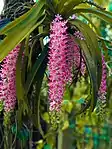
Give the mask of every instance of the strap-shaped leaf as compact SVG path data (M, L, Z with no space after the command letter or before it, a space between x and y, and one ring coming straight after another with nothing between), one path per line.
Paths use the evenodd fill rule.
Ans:
M44 60L41 65L41 66L38 70L38 72L35 78L36 82L36 98L34 102L34 110L36 111L34 111L36 115L35 120L36 123L35 124L37 123L37 125L34 125L39 129L41 136L42 134L43 139L44 137L44 133L41 126L40 117L40 99L41 101L40 97L40 93L43 80L45 72L47 65L48 59L47 58L47 54Z
M74 7L82 3L84 1L82 0L70 0L65 2L63 7L60 12L60 14L64 15L65 17L67 15L68 17L68 13L71 12L71 9L72 11Z
M6 35L6 36L2 42L1 40L0 47L0 61L2 61L5 56L19 43L29 34L38 26L43 22L45 18L43 12L44 12L44 8L45 0L41 0L30 9L32 10L30 10L26 13L18 18L14 21L9 24L4 28L0 31L0 35Z
M101 38L101 36L100 29L95 26L96 25L92 22L93 21L89 19L91 18L89 18L83 14L79 14L86 19L91 25L92 27L95 31L99 39L101 40L103 49L107 52L108 52L108 48L106 46L105 42L107 42L111 43L111 41Z
M22 114L26 113L25 112L29 113L30 111L29 109L27 97L22 83L22 70L21 72L22 66L21 68L22 64L22 58L24 43L22 43L19 53L16 66L16 94L18 102L18 109L17 116L19 127L20 128L22 124Z
M94 59L94 60L96 64L96 69L98 70L95 70L99 73L97 74L98 76L98 88L100 87L102 70L101 55L101 53L99 49L97 37L93 30L86 24L79 20L75 20L75 24L83 34L86 40L88 47L89 47Z
M79 44L80 45L84 55L84 57L91 80L92 88L92 107L91 109L93 110L96 104L97 95L98 89L100 85L101 81L101 67L102 69L101 60L101 55L99 50L98 45L97 39L95 33L88 27L90 26L88 26L82 22L78 20L74 20L76 21L70 21L70 23L71 23L77 27L78 27L80 31L81 31L85 38L85 40L81 41L82 40L78 40Z
M84 41L79 41L79 43L81 47L81 48L83 51L84 55L84 59L86 63L88 71L89 71L90 79L91 79L92 93L91 107L91 111L93 111L96 105L97 100L97 96L98 88L97 81L96 66L92 56L91 55L90 49L88 47L86 42Z
M21 75L22 77L21 72L22 67L21 69L22 63L22 57L23 51L23 47L22 47L24 43L22 43L21 46L18 57L16 65L16 94L18 99L20 100L24 100L24 88L22 84L22 78Z
M39 34L43 33L44 31L44 30L43 26L39 26L38 29ZM44 45L43 41L43 37L42 37L38 40L40 40L41 49L43 49Z
M58 3L57 7L57 11L60 12L64 6L64 5L67 0L60 0Z
M52 2L52 0L46 0L47 11L46 9L47 12L49 7L50 11L48 12L52 13L49 15L55 14L54 6Z
M44 32L42 33L37 35L33 38L31 39L34 40L29 53L28 58L27 69L30 70L31 70L32 62L32 55L34 48L37 43L37 41L41 38L43 38L48 35L48 32ZM38 48L39 48L39 47L38 46ZM38 49L37 48L37 50L38 50Z
M32 119L35 127L38 128L43 138L44 136L44 135L43 131L41 127L40 116L40 94L42 83L44 76L47 65L48 60L47 55L47 53L43 61L40 65L40 67L39 67L35 76L33 82L35 82L36 90L35 88L36 92L36 98L34 100L34 112L32 116ZM46 48L45 46L46 50L48 49L47 45Z
M57 5L59 1L60 0L53 0L52 2L54 6L55 9Z
M83 9L75 9L69 14L68 15L68 16L75 13L91 13L96 15L100 18L109 23L112 23L112 17L111 13L107 12L109 11L105 11L101 10L103 11L96 9L90 8L87 8Z
M24 20L25 23L25 21L29 21L30 23L31 19L34 20L37 16L37 20L36 21L41 17L37 15L39 14L40 16L39 12L40 13L43 8L44 10L43 6L45 5L45 0L39 0L38 4L36 4L27 12L18 18L13 21L4 28L0 33L1 34L9 33L7 32L11 29L12 29L17 26L18 23L22 24Z
M0 20L0 30L9 23L10 23L10 19L6 19L8 18Z
M26 83L25 88L26 93L28 93L31 86L35 77L37 72L41 65L47 54L48 50L48 47L47 49L45 45L44 49L39 56L34 65L30 74L28 75Z

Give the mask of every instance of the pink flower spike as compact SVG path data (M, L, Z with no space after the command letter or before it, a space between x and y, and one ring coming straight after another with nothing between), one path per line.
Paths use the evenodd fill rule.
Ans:
M0 74L1 79L0 86L0 101L1 99L4 103L4 111L7 112L11 111L15 108L16 100L16 86L15 82L16 72L16 61L18 56L19 48L20 50L20 45L17 46L17 47L8 54L9 55L5 57L3 61L3 64L0 66L2 66Z
M98 94L99 99L103 100L107 98L102 98L102 94L104 96L106 96L107 89L106 80L107 76L106 71L107 73L106 69L106 65L104 56L102 54L102 76L100 88Z
M48 69L50 74L49 79L49 97L50 107L50 111L60 111L62 102L65 89L66 83L71 81L72 79L71 68L69 67L71 64L68 67L67 56L67 45L68 41L67 26L67 21L62 21L62 17L60 15L56 15L56 17L53 21L51 25L51 29L50 40L49 49L50 47L49 56Z
M83 59L82 58L81 67L80 64L81 58L80 49L78 45L74 40L69 34L67 31L68 30L67 21L65 20L58 14L51 24L50 28L51 32L50 35L49 50L49 60L48 64L49 76L49 84L48 82L49 90L49 95L50 111L55 111L60 112L64 93L65 92L65 88L67 84L72 82L73 76L72 72L74 67L79 69L80 67L81 69L81 73L84 74L86 66L85 68L85 64Z

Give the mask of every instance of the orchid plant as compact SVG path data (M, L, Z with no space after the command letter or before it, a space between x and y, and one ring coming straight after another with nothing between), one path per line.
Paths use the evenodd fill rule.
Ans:
M1 65L0 78L1 76L0 85L0 109L3 110L6 120L4 125L7 126L11 121L11 115L15 113L19 127L21 127L25 117L31 120L31 124L38 128L43 138L46 138L42 130L40 120L40 105L41 101L40 94L43 81L45 77L47 78L48 96L46 109L49 111L51 126L49 131L57 132L63 124L61 120L64 111L62 110L64 94L71 86L75 88L76 83L82 78L89 78L89 82L90 90L84 104L80 110L75 112L78 114L84 112L88 109L90 113L95 110L97 104L97 100L106 105L107 86L106 83L107 74L105 62L107 58L106 54L107 48L104 37L102 38L99 30L86 15L87 14L95 15L108 23L112 24L112 13L106 10L101 6L91 0L38 0L37 2L25 5L23 6L28 9L22 15L22 12L19 16L10 14L11 16L4 11L7 15L0 22L0 59ZM80 17L87 19L87 23L83 22ZM48 37L48 43L44 44L45 37ZM105 50L105 54L103 53L101 49ZM98 44L100 40L102 44Z

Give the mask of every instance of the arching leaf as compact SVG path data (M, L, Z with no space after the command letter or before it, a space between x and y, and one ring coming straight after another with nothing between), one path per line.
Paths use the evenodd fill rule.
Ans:
M45 45L44 49L39 56L36 61L34 65L30 74L28 75L27 80L25 85L25 89L26 93L28 93L30 88L37 73L39 69L47 54L48 50L48 49Z
M57 6L57 12L60 12L64 6L64 5L67 0L60 0Z
M82 3L84 1L82 0L68 0L70 1L66 1L64 4L63 8L62 8L60 12L59 10L59 13L65 16L67 15L68 17L68 15L71 11L71 9L72 11L74 7ZM61 3L61 5L62 5L62 4Z
M70 21L70 23L74 25L81 31L85 38L85 40L78 40L78 42L83 52L85 61L87 66L87 70L88 69L91 80L92 88L92 97L91 110L93 110L96 104L97 99L97 95L98 89L100 85L101 81L101 67L102 69L101 60L101 55L99 50L98 45L97 39L95 33L88 27L90 26L88 26L82 22L78 20L74 20L76 21Z
M91 13L96 15L101 19L109 23L112 23L112 17L111 13L107 11L101 10L91 8L87 8L83 9L84 8L80 9L75 9L69 14L68 15L68 16L72 14L79 13L89 13L87 14Z
M21 128L22 124L22 115L26 113L26 112L30 114L30 110L29 109L27 97L22 83L22 70L21 72L22 66L21 68L22 64L22 56L24 48L24 42L22 42L18 57L16 67L16 94L17 98L18 106L17 116L19 129Z
M44 133L41 126L40 117L40 96L41 88L43 80L47 65L48 60L47 55L46 55L43 61L38 69L38 70L35 76L34 81L36 85L35 88L36 86L36 98L34 100L34 112L32 116L33 124L34 122L35 127L39 129L40 133L42 136L43 137L44 137ZM48 49L47 46L46 48Z
M39 2L32 7L28 12L16 19L12 22L10 23L4 28L0 31L0 35L4 35L6 36L0 43L0 61L2 61L5 56L19 43L29 34L38 26L43 22L45 18L44 9L45 0L39 0Z
M96 72L98 72L98 80L97 78L98 82L98 88L99 88L101 81L101 73L102 69L101 56L101 51L100 53L98 42L97 37L93 30L86 24L79 20L75 20L74 22L75 26L77 26L84 36L87 43L87 45L90 49L92 55L95 63L96 65Z

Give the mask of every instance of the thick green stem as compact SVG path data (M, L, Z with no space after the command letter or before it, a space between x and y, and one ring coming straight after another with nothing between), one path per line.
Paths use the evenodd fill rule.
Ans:
M58 134L58 149L62 149L63 147L62 148L63 144L63 132L60 130Z

